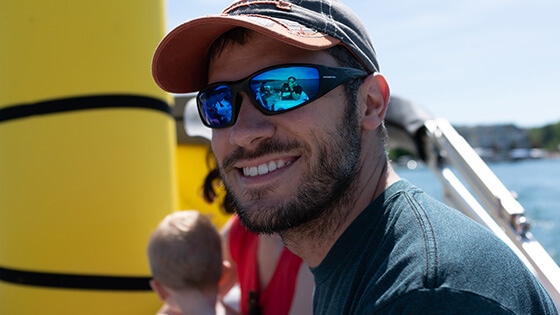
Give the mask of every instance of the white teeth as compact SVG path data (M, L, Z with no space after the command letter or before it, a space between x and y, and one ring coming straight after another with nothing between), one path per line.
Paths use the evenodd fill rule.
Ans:
M263 175L281 168L287 165L283 160L280 160L276 161L271 161L268 163L264 163L258 166L247 167L243 168L243 172L244 176L254 177L255 176L259 175Z
M244 170L246 176L254 176L258 175L258 171L257 167L249 167L251 168L247 168L247 171Z
M276 170L278 168L277 165L274 161L270 161L268 165L268 171L270 172Z
M261 175L265 174L269 172L268 167L266 164L263 164L258 166L258 174Z

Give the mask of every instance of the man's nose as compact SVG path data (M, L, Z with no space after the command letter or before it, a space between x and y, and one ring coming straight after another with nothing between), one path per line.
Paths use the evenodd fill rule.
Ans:
M242 102L240 106L236 123L232 127L230 133L230 143L236 145L249 149L256 146L262 140L273 136L276 128L272 122L271 116L264 115L263 113L258 110L248 96L243 91L238 95L238 99L241 98Z

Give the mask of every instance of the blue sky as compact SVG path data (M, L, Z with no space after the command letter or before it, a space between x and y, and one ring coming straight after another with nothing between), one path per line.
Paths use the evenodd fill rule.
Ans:
M393 0L389 1L367 0L348 0L344 2L362 18L376 49L382 72L388 80L393 94L409 99L422 106L435 117L445 118L457 125L473 125L503 123L513 123L521 127L533 127L560 121L560 0L468 0L460 1L438 0ZM217 14L233 1L227 0L166 0L167 31L189 19L209 14Z

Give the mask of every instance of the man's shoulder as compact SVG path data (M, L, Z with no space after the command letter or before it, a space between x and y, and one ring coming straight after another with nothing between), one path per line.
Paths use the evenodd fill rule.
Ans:
M407 275L400 284L401 289L405 283L416 283L408 288L413 292L419 289L435 294L442 295L448 294L458 300L465 299L472 299L490 308L496 307L515 310L521 312L537 307L543 307L540 302L548 298L536 279L512 250L492 232L462 213L429 196L409 183L403 182L388 200L387 205L399 208L394 215L394 221L390 221L386 234L391 234L392 247L385 250L398 259L386 265L395 273ZM493 304L486 301L499 301ZM402 290L396 288L395 293ZM411 282L412 279L421 280Z
M545 295L536 280L509 247L488 230L461 213L432 198L406 181L399 181L392 185L363 212L349 228L340 243L336 244L332 257L336 257L339 264L331 263L329 271L323 269L320 280L324 280L316 290L316 297L321 300L321 310L336 310L346 314L355 307L376 308L391 304L395 301L413 297L416 291L434 297L442 297L448 294L459 301L472 298L490 309L494 307L524 311L533 308ZM486 301L498 301L493 304Z

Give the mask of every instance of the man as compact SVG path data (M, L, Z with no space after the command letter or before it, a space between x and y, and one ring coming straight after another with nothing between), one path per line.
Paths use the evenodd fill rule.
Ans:
M153 56L153 76L160 87L169 92L182 93L201 90L200 95L209 95L219 87L228 86L231 92L232 115L225 124L204 118L216 105L198 96L198 107L204 124L213 128L212 145L224 184L234 203L243 224L254 232L267 234L278 233L287 247L311 266L315 279L314 310L315 314L448 314L557 314L553 302L540 284L509 249L488 231L464 216L429 197L405 180L400 179L392 169L386 156L384 118L389 99L389 87L379 68L374 49L363 25L353 12L339 1L239 1L224 10L222 15L199 18L179 26L164 38ZM259 102L250 86L256 86L261 77L288 75L306 79L317 91L308 94L309 100L294 103L288 108L272 112Z
M288 78L287 82L282 85L280 95L282 100L299 100L303 92L303 88L296 83L296 78L292 76Z

